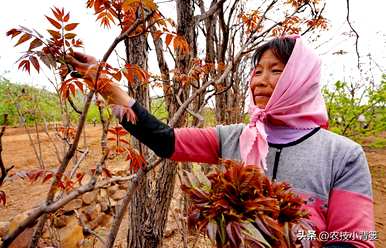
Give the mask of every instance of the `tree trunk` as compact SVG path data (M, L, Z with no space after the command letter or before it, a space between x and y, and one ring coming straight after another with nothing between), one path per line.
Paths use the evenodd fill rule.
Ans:
M133 198L128 207L128 219L130 220L128 224L127 243L127 247L137 248L144 247L148 247L145 243L146 240L144 235L143 224L146 221L148 213L147 214L148 205L147 201L150 189L150 183L148 178L146 175L141 182L135 194L134 192ZM141 36L125 40L126 53L127 63L136 64L147 71L147 61L146 38L143 34ZM143 106L148 109L150 105L149 92L147 85L143 85L140 81L134 84L129 86L128 90L130 95L131 95ZM136 141L134 142L135 146L144 156L147 161L147 150L143 145Z
M146 244L142 247L151 248L156 248L161 247L169 209L174 189L175 181L175 176L177 172L177 163L172 161L167 161L161 166L157 176L156 183L152 196L152 201L150 204L148 218L145 224ZM190 48L194 48L194 24L193 20L194 8L193 1L177 0L177 34L184 37L189 44ZM167 106L169 121L179 108L179 104L176 98L179 92L180 102L184 102L188 95L189 90L186 85L184 89L180 82L173 80L171 101L169 106ZM186 73L191 66L192 52L184 55L178 54L176 56L176 70L182 73ZM173 127L181 127L186 125L186 114L180 118L180 120Z

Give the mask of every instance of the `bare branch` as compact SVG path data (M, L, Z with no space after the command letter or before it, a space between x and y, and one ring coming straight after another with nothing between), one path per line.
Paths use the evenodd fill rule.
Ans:
M69 178L72 179L81 163L86 157L87 156L89 152L88 148L86 148L86 149L81 156L77 162L72 169L71 173L70 174Z
M186 108L186 111L192 115L193 117L197 118L199 122L198 122L197 126L200 126L204 121L204 119L202 115L200 115L197 111L197 113L188 108ZM177 94L176 97L176 99L179 105L181 106L182 104L179 94Z
M20 104L18 101L16 101L14 102L18 116L23 122L23 125L27 133L29 140L34 152L35 156L38 161L40 167L43 168L44 168L43 161L42 163L42 158L39 156L38 151L37 151L34 143L30 132L27 126L26 127L25 119L22 112ZM13 96L9 95L11 98L9 99L12 99L12 97Z
M207 11L204 13L200 15L194 16L194 21L197 23L207 18L208 18L217 12L226 0L220 0L215 4Z
M154 163L139 170L132 179L129 185L125 196L122 200L121 203L117 209L116 216L115 214L114 218L106 244L106 248L112 248L121 223L123 218L123 215L126 211L127 207L131 200L133 195L138 187L141 180L147 173L164 160L165 159L158 159L158 160L154 162Z
M92 191L95 187L97 180L97 176L101 174L101 169L108 155L109 154L104 154L98 163L95 175L91 177L90 181L86 184L79 187L70 192L62 198L56 201L48 203L46 202L31 211L29 216L11 233L6 235L3 239L3 242L0 247L4 248L8 247L17 236L24 231L27 227L32 225L39 217L45 214L53 212L57 210L77 197L87 192Z
M88 233L94 236L105 246L105 242L103 238L95 232L89 227L84 222L80 216L77 210L74 210L75 214L79 221L79 223L80 223L82 227L84 232L87 233Z
M69 95L68 100L71 106L76 113L81 114L82 112L83 111L79 110L75 104L70 96Z
M359 35L357 31L354 28L351 23L350 18L350 5L349 0L346 0L347 6L347 14L346 18L347 22L349 25L351 29L355 34L356 35L355 46L357 58L357 66L359 70L360 68L360 56L358 46L359 39Z

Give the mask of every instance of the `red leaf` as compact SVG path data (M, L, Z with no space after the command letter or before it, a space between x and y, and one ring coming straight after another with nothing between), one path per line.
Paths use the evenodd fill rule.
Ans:
M127 149L123 148L125 147L120 146L116 146L115 151L117 154L121 154L125 152L126 152Z
M70 13L69 12L64 16L63 21L66 22L68 21L70 17Z
M142 155L141 155L135 150L129 150L128 155L126 159L126 160L130 160L130 170L136 172L141 168L142 168L145 163L145 161Z
M63 36L67 39L72 39L76 37L76 34L74 33L68 33Z
M173 35L171 34L167 34L165 40L166 45L167 45L168 47L171 42L173 38Z
M13 28L6 32L6 36L11 36L11 38L13 38L21 33L21 31L17 29Z
M119 129L117 135L119 136L123 136L129 133L127 131L123 129Z
M61 38L61 34L57 31L53 30L47 30L51 35L54 39L60 39Z
M30 64L29 60L24 60L20 62L18 68L18 69L22 68L22 70L24 70L28 72L29 74L30 72Z
M76 96L75 95L76 91L74 84L70 84L69 87L70 92L71 90L72 95Z
M115 143L117 139L112 137L108 138L109 141L114 141Z
M121 142L129 145L130 144L127 140L121 139L118 140Z
M23 34L16 44L14 45L15 47L28 40L32 37L30 34Z
M73 46L78 47L82 47L82 41L78 39L78 40L73 39L71 42Z
M114 128L110 128L109 130L108 128L108 132L110 132L114 134L115 136L117 133L117 132Z
M36 38L30 43L30 46L28 50L31 50L38 47L42 45L43 43L40 39Z
M37 179L43 175L44 171L42 170L35 170L27 173L28 178L32 183L36 181Z
M36 57L32 56L29 57L31 58L29 58L34 67L37 71L39 74L40 67L39 63Z
M67 190L71 190L73 187L74 183L70 180L66 179L65 184L65 189Z
M55 8L51 8L51 9L57 20L62 21L63 14L61 12L58 8L54 7Z
M56 184L59 188L64 189L65 189L65 187L64 183L60 180L58 180Z
M85 173L80 172L79 171L76 175L77 180L80 185L82 178L83 180L84 174Z
M60 29L62 28L61 24L53 19L47 16L45 16L47 19L55 28Z
M159 40L161 35L162 35L162 32L158 30L153 32L152 33L153 37L155 41Z
M53 177L53 175L54 174L50 173L48 174L44 177L43 182L44 183L49 180L49 179Z
M79 81L72 81L78 86L79 90L83 93L84 92L83 88L83 84Z
M120 81L122 77L122 74L119 70L117 73L113 74L113 77L118 81Z
M69 24L68 24L63 28L67 31L71 31L75 29L78 25L80 23L71 23Z

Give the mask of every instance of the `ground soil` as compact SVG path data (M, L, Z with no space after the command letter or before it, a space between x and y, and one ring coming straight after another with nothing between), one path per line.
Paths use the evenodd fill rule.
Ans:
M0 206L0 221L6 221L18 214L42 203L46 195L49 185L48 183L43 184L37 183L32 184L16 175L14 175L1 186L1 190L5 191L7 196L7 201L6 206ZM378 232L379 239L376 243L378 248L386 247L386 179L385 175L386 167L386 148L371 149L365 147L367 157L372 176L373 182L374 204L376 228ZM40 168L37 161L28 136L24 128L8 128L3 138L3 160L7 167L13 165L12 174L18 173L21 176L23 172ZM180 207L179 200L181 196L178 190L176 189L170 213L164 241L164 247L182 247L182 239L180 223L179 209ZM94 166L100 155L100 127L87 126L86 131L86 136L87 146L90 153L86 160L82 164L81 168L86 169L91 166ZM58 164L55 153L55 149L45 133L41 132L40 137L42 152L46 168L51 169L55 168ZM187 239L190 244L197 242L195 247L210 247L210 243L202 237L198 238L191 236ZM124 243L127 218L122 225L117 243L116 247L125 247ZM114 161L114 167L125 167L125 161ZM32 136L36 147L37 146L36 135ZM83 138L80 143L80 148L83 149L84 141ZM57 140L53 131L50 131L52 138Z

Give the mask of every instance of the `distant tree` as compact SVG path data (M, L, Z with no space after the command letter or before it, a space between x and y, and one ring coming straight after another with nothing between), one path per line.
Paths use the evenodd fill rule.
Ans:
M386 131L386 75L383 75L380 84L356 84L352 82L337 81L332 88L326 87L323 90L326 101L327 108L330 120L330 129L335 132L352 138L357 140L366 136L374 135L382 131Z

